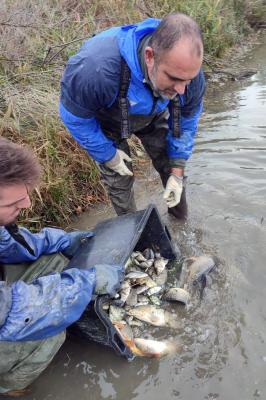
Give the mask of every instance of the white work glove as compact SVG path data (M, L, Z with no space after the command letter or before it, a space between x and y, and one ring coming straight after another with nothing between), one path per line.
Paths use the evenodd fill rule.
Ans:
M163 197L166 201L168 207L171 208L176 206L180 201L183 188L183 177L180 177L173 174L171 174L168 179L167 181L166 188L164 192Z
M133 172L127 167L124 161L125 160L129 162L132 162L132 159L123 151L119 149L117 149L115 156L109 161L105 162L105 166L113 170L122 176L127 175L133 176Z

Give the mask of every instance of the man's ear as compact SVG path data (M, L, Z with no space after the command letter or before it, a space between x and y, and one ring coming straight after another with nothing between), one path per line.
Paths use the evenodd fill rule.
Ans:
M154 64L154 52L152 48L153 47L148 46L146 48L145 46L144 55L146 64L148 68L152 68Z

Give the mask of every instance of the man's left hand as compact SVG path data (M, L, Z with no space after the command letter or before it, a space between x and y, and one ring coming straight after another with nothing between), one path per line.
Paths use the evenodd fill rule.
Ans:
M69 246L62 252L66 257L71 258L72 258L79 248L82 242L95 235L92 231L74 231L72 232L67 233L69 240Z
M183 178L182 176L178 176L174 174L171 174L168 179L167 181L166 188L164 192L163 197L166 201L168 207L171 208L176 206L180 201L183 188Z

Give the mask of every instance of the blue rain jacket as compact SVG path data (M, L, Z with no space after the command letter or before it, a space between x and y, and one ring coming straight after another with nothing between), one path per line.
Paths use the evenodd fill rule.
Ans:
M0 281L0 341L24 341L44 339L59 333L79 318L90 301L95 285L95 269L81 270L72 268L60 274L56 273L36 279L32 284L27 284L22 281L18 281L9 286L6 282ZM36 260L41 254L50 254L62 251L70 245L68 235L64 230L46 228L37 234L33 234L26 229L20 227L20 231L35 253L34 257L20 244L13 239L4 227L0 227L0 263L17 263Z
M157 19L150 18L138 24L111 28L91 38L85 42L78 53L69 59L61 83L60 115L67 128L80 145L99 163L103 163L111 159L115 155L116 149L114 142L105 136L96 117L97 111L111 107L117 98L119 92L121 64L121 56L125 59L131 71L131 79L128 91L129 109L129 115L151 115L154 99L151 91L143 84L144 76L138 58L137 50L141 39L145 36L152 33L161 21ZM170 123L167 139L167 148L169 159L175 160L179 159L187 160L191 154L197 129L199 117L202 111L202 100L205 89L204 73L200 71L199 75L193 79L186 89L184 95L179 96L181 106L180 137L176 138L172 134ZM153 112L154 115L166 109L169 103L167 99L159 99Z

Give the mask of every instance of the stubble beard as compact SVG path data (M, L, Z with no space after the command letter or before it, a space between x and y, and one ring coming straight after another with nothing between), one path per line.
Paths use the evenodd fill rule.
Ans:
M150 75L150 80L152 84L153 88L154 91L162 98L166 100L172 100L176 97L177 93L176 93L172 95L166 95L165 92L159 89L156 82L157 67L158 66L154 65Z

